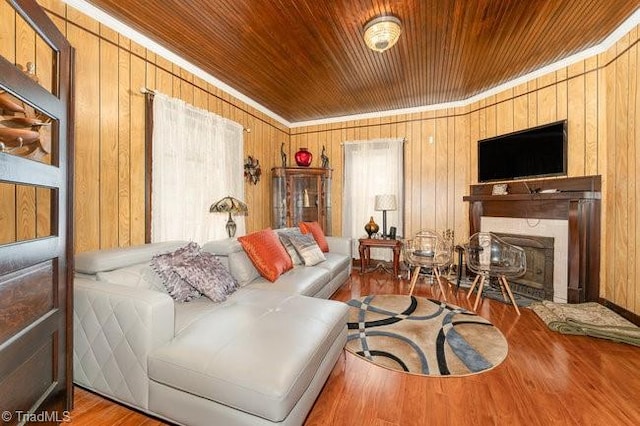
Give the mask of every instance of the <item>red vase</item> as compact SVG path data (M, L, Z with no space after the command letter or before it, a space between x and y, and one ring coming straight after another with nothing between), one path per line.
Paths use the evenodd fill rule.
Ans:
M312 153L307 150L309 149L305 148L301 148L296 152L294 157L296 162L298 166L305 167L307 167L311 165L312 159Z

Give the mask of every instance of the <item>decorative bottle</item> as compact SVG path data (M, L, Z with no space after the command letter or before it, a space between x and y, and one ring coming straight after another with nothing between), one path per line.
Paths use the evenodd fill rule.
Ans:
M372 216L371 215L370 220L370 221L366 224L364 228L367 233L369 238L371 238L373 234L375 234L379 231L379 227L375 222Z
M294 157L297 165L303 167L307 167L311 165L312 159L312 153L307 150L309 149L305 148L301 148L296 152Z

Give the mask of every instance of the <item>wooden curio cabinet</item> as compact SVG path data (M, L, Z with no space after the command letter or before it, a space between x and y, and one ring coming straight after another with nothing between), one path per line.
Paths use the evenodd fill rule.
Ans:
M277 167L272 169L272 227L275 229L279 228L297 226L300 221L317 221L326 235L331 235L331 169L304 167Z

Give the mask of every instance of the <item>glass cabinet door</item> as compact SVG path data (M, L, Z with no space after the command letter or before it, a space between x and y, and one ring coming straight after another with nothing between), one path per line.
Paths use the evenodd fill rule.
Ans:
M324 201L322 212L324 216L324 229L326 235L331 235L332 224L331 217L332 213L331 180L331 175L327 173L323 178L321 182L322 191L320 199Z
M272 178L272 227L275 229L283 228L287 226L287 210L286 206L287 202L286 195L286 182L284 176L276 175L274 174Z
M292 227L302 221L318 221L319 217L319 213L318 209L319 205L318 178L314 176L309 177L305 176L294 176L290 178L291 192L291 203Z

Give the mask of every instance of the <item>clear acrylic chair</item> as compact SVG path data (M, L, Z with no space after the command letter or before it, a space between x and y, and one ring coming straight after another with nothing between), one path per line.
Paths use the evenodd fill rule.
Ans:
M415 235L413 239L405 241L403 249L405 262L408 264L410 272L413 267L409 295L412 295L421 269L426 268L431 269L445 301L446 297L445 287L441 279L441 270L449 266L452 257L451 250L451 244L440 235L434 231L428 230L422 230Z
M487 279L497 278L504 300L512 303L519 316L520 312L513 295L507 277L513 278L523 275L526 270L526 258L524 250L520 247L507 243L491 232L478 232L470 237L469 243L465 247L467 266L476 276L466 298L469 299L478 283L479 286L473 309L477 309Z

